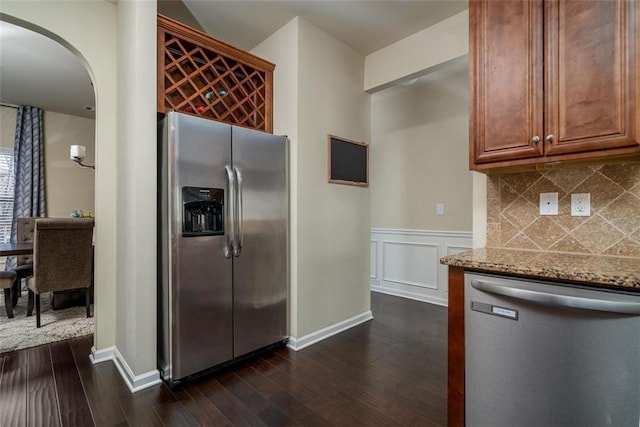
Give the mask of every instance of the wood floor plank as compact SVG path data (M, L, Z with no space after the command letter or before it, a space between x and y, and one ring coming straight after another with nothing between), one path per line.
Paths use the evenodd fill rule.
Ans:
M197 387L200 391L226 418L230 420L233 425L240 426L265 426L266 424L256 415L247 408L215 378L210 378L205 381L198 383Z
M248 383L262 395L267 399L277 394L285 391L285 388L281 386L266 375L250 365L246 365L235 369L234 371L237 375Z
M320 397L309 403L306 406L331 425L338 426L350 426L361 425L363 420L356 417L346 410L338 406L329 399L325 397Z
M303 404L290 394L286 392L280 392L270 397L269 400L283 412L287 414L296 424L310 427L317 426L319 427L327 425L327 421L331 421L331 418L325 417L322 411L316 411L308 404Z
M438 359L431 359L427 358L417 366L415 365L399 365L389 362L383 358L378 358L367 364L362 363L358 357L353 355L353 353L331 345L318 345L313 349L347 365L351 369L362 370L366 370L370 378L384 382L388 380L390 384L397 383L404 383L408 382L412 385L419 386L424 386L429 393L435 393L444 396L446 393L446 378L441 369L434 369L432 374L430 367L424 365L425 363L434 366L443 366L446 362L446 352L442 352Z
M388 426L401 425L399 421L393 419L382 412L369 401L361 399L361 393L358 392L354 394L344 388L342 379L336 382L333 378L326 376L322 373L315 372L311 367L304 364L293 363L296 361L296 353L291 353L292 358L288 361L275 354L271 354L265 358L268 362L276 364L281 370L286 369L289 375L293 377L296 381L301 381L316 394L320 396L328 399L336 406L348 412L360 420L366 425L384 425Z
M328 357L318 350L311 347L296 354L281 352L277 354L287 357L294 357L308 369L333 380L340 381L344 390L350 390L354 396L359 396L363 400L375 402L377 407L384 408L385 413L405 424L421 424L425 425L442 422L443 413L437 413L443 409L434 405L433 414L423 412L425 404L414 396L403 391L395 390L380 382L370 378L369 370L356 370L343 363L341 360Z
M356 336L350 337L350 341L361 346L362 343L374 340L379 343L395 349L399 349L408 354L423 356L430 356L432 353L439 354L446 351L446 347L447 337L423 337L419 331L412 334L397 335L399 331L387 328L373 327L367 336ZM446 328L446 324L441 327ZM442 348L443 344L445 344L445 348Z
M60 426L61 420L60 412L50 350L48 346L39 346L28 350L27 403L27 426L48 426L55 427Z
M61 422L62 426L88 426L95 425L93 420L71 349L68 341L63 341L50 344L51 358L57 392Z
M265 375L274 382L293 395L300 401L304 403L311 401L317 398L319 394L315 392L303 382L299 381L262 359L255 362L253 366L256 370Z
M231 370L229 370L217 376L218 381L246 407L255 414L267 425L275 426L290 425L294 424L293 420L267 399L258 391Z
M235 370L235 373L277 407L287 414L297 423L307 426L317 426L326 425L327 420L310 409L301 401L296 398L287 388L280 385L264 374L251 366L244 366Z
M92 335L75 339L69 341L80 376L96 426L129 425L119 403L118 396L130 393L113 362L109 361L93 365L89 358L93 341Z
M195 420L198 425L207 426L219 426L223 427L232 426L232 424L215 406L212 402L208 399L192 384L186 384L181 390L175 393L176 397L183 405L192 418Z
M159 404L154 406L154 410L164 426L177 427L195 427L199 425L191 416L180 401L172 401Z
M0 426L23 426L27 424L27 380L28 358L26 349L5 354L2 372L2 380L0 383L0 416Z
M446 400L434 401L433 396L427 396L427 392L417 387L410 381L399 380L391 376L390 382L388 376L378 376L378 370L369 366L365 368L349 366L345 363L343 358L337 358L329 356L320 349L316 349L314 353L308 353L309 357L312 357L314 362L332 369L336 377L348 378L347 381L351 381L355 387L368 391L372 399L379 399L383 401L388 401L391 406L386 408L388 412L410 423L422 423L423 420L427 420L435 425L442 425L446 419ZM354 371L359 372L361 375L353 375Z
M154 409L156 405L177 401L177 400L166 385L163 383L137 392L133 394L129 393L123 394L118 396L118 400L126 419L127 423L131 426L163 426L162 421Z

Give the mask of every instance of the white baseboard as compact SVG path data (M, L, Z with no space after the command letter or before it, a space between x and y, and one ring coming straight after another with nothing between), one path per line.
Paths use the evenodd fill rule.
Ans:
M295 351L297 351L337 334L374 318L370 310L353 317L329 326L317 331L311 333L299 338L290 337L287 346Z
M126 361L116 347L114 346L99 350L92 346L90 359L93 364L100 363L107 361L113 361L120 374L130 391L134 393L147 388L161 383L160 375L158 370L153 370L140 375L135 375L128 365Z
M405 298L419 301L447 307L449 302L440 298L404 291L396 290L385 288L379 286L371 285L371 291Z
M101 362L109 361L114 359L114 355L115 347L113 346L104 349L98 350L93 345L89 357L92 364L103 363Z

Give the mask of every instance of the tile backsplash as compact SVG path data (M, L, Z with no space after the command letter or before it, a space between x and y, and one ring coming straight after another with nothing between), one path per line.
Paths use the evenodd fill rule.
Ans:
M640 257L640 162L581 167L489 176L487 182L487 246L492 247L547 250L565 252L603 254ZM591 193L591 217L572 217L570 213L571 193ZM555 216L539 216L539 194L544 192L558 192L559 214Z

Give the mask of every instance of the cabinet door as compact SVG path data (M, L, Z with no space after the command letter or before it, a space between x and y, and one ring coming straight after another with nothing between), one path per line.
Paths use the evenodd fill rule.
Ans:
M638 6L634 0L563 0L546 3L545 78L546 91L545 120L545 133L546 154L551 155L638 146L637 126L638 78L636 69L638 61Z
M543 87L543 54L542 41L543 33L542 18L543 6L541 0L527 1L499 0L470 0L470 30L471 126L470 132L471 164L500 161L539 156L543 155ZM540 141L535 143L534 137Z

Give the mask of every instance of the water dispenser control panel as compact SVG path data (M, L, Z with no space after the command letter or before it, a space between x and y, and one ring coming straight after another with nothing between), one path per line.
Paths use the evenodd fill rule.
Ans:
M189 237L213 235L224 235L224 190L216 188L186 187L182 187L183 214L182 231L182 237Z

